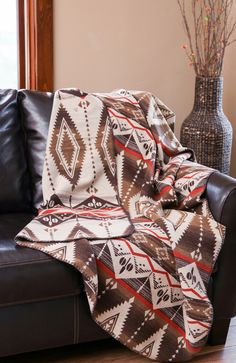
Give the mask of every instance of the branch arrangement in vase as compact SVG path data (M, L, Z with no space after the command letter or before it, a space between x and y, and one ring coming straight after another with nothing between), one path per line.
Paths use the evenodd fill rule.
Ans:
M206 77L216 77L221 75L225 50L236 39L232 39L232 35L236 27L236 22L232 20L230 13L233 5L233 0L191 0L192 16L188 16L186 10L186 0L177 0L181 13L185 30L188 38L189 47L185 44L182 46L185 50L190 62L194 69L197 76Z

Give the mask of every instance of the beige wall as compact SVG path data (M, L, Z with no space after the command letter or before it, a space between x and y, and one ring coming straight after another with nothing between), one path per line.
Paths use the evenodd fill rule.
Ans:
M194 89L194 71L189 67L184 53L180 45L186 41L176 0L54 0L54 23L55 89L63 87L78 87L86 91L109 91L115 88L142 89L151 91L157 95L170 107L176 112L177 118L177 135L182 121L192 108ZM224 99L224 109L235 128L235 133L232 163L232 175L236 176L236 69L234 65L236 61L236 42L226 54L224 73L225 78Z

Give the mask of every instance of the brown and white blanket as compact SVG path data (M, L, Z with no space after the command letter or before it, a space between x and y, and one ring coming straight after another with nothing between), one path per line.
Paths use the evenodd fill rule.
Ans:
M37 216L17 235L16 240L19 245L41 250L57 259L72 265L82 273L92 318L112 336L134 351L153 360L168 362L181 362L189 359L201 349L206 342L213 318L212 306L207 295L208 281L222 244L225 229L213 219L203 195L207 180L212 170L194 163L193 153L180 145L170 127L174 120L174 114L158 99L149 93L122 90L107 94L87 94L75 89L58 90L55 95L49 131L43 176L43 187L44 203Z

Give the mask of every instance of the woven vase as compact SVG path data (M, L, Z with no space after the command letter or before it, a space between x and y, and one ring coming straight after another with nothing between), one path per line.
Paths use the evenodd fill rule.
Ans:
M193 109L189 115L184 121L181 128L181 143L186 146L194 150L198 162L202 164L218 170L225 174L229 174L230 168L231 151L232 145L232 128L231 124L225 115L222 108L223 77L196 77L195 88L195 97Z

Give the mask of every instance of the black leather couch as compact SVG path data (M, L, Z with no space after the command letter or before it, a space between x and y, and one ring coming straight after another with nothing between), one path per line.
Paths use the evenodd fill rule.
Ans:
M24 90L0 90L0 357L9 355L89 341L103 339L109 337L91 319L82 281L81 275L70 266L62 263L39 251L15 246L14 237L34 216L42 200L41 179L48 127L53 99L53 94ZM223 344L226 339L230 318L236 315L236 286L235 282L236 272L236 180L216 172L209 179L207 187L207 194L212 212L216 219L227 226L226 240L215 269L209 290L215 313L214 323L208 341L213 344Z

